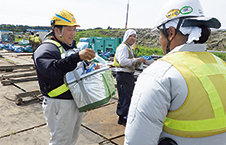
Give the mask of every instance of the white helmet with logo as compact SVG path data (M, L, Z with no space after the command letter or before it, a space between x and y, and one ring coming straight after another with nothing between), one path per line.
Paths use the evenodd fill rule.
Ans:
M181 27L191 27L192 29L196 29L192 27L205 27L204 26L208 28L219 28L221 25L219 21L215 18L208 18L204 16L203 10L201 4L198 0L168 0L168 2L164 4L160 11L156 28L161 29L168 41L167 46L166 52L168 53L170 51L169 47L172 40L168 39L168 35L166 25L172 21L178 21L175 23L177 23L175 27L175 35L179 32ZM189 38L189 43L199 39L200 36L197 35L197 38L193 38L190 40ZM186 34L190 34L192 32L190 28L189 31L191 32L186 32ZM200 29L196 31L200 31L197 33L201 33L201 32L200 28L197 29ZM155 32L155 29L151 30Z
M163 24L167 23L169 21L179 18L189 18L193 17L193 18L190 22L192 21L193 25L197 25L196 26L204 24L204 23L211 28L219 28L220 26L220 22L215 18L206 18L204 15L203 10L201 4L199 0L168 0L168 2L164 4L160 11L158 18L157 26L156 26L157 28ZM184 24L186 25L187 28L188 26L188 24ZM185 21L182 23L186 23L186 21ZM200 22L198 23L193 23L195 22ZM193 20L196 19L195 21ZM200 17L198 18L196 17ZM201 20L200 18L201 17ZM183 25L182 26L183 28Z

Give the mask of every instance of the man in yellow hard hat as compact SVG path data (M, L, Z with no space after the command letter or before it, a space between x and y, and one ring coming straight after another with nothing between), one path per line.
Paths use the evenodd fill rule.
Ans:
M211 28L220 28L221 24L216 18L210 17L205 17L199 0L168 0L163 6L160 11L157 27L159 31L159 41L163 50L166 55L145 69L138 79L134 90L129 111L125 133L125 145L175 145L226 145L226 97L225 93L226 87L226 65L224 61L218 57L206 51L206 42L211 32Z
M50 130L51 138L49 144L53 145L74 145L78 138L83 115L84 114L80 113L74 101L70 91L64 82L64 78L65 74L75 69L77 65L77 63L83 60L90 60L95 57L95 52L91 49L85 49L64 58L62 56L64 52L73 48L73 40L75 35L76 27L80 27L75 20L74 15L66 10L62 10L55 13L51 20L52 31L48 35L49 39L44 41L37 49L34 53L33 56L38 78L41 93L45 96L42 105L47 123Z

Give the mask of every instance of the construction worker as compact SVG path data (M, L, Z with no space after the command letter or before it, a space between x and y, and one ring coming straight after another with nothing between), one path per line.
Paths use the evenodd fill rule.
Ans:
M157 27L160 32L159 40L163 50L166 55L161 59L155 62L143 71L136 83L133 94L129 111L127 123L125 131L125 139L124 144L135 145L141 144L144 145L194 145L226 145L226 99L225 95L226 85L226 66L225 62L216 56L206 51L206 44L202 44L207 41L211 31L210 28L219 28L222 24L215 18L204 17L204 13L199 0L168 0L160 10L159 19Z
M29 42L32 48L33 51L33 44L34 46L33 42L34 36L34 32L31 32L31 35L29 37Z
M117 115L119 116L118 123L118 124L126 126L127 117L131 99L133 90L134 88L134 80L135 82L134 75L135 69L137 66L138 68L141 63L145 63L147 61L142 57L138 58L134 58L132 47L136 40L136 32L133 30L127 30L124 35L123 42L117 47L114 59L114 63L113 64L116 68L116 73L117 71L116 77L118 94L119 96L117 108Z
M39 36L39 35L38 31L35 35L35 36L33 40L34 46L33 50L34 48L33 53L35 51L42 42L42 41Z
M69 50L73 48L72 44L75 35L76 27L80 27L75 20L74 15L66 10L62 10L55 13L51 20L52 31L47 35L51 38L44 41L37 49L34 53L34 61L37 73L40 90L44 97L43 103L42 105L47 123L47 124L50 129L51 138L49 144L53 145L74 145L78 138L83 115L78 109L68 88L64 82L64 78L65 74L75 69L77 65L77 63L83 60L92 60L95 56L95 51L91 49L85 49L76 53L72 54L65 58L61 58L65 51Z

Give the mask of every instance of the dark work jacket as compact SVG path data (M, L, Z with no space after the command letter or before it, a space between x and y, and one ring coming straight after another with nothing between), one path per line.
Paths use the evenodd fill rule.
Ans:
M60 86L64 83L64 77L66 73L73 70L77 67L77 62L81 61L78 53L70 55L70 56L63 59L61 57L60 51L56 45L48 42L43 42L37 49L34 53L33 56L34 61L37 73L38 80L40 88L41 93L45 96L48 96L48 93L54 89L55 89ZM69 90L64 93L58 96L52 98L65 99L73 99L73 98ZM61 44L65 50L72 49L72 47L70 47L65 44L63 44L59 41L53 36L52 40L55 40Z

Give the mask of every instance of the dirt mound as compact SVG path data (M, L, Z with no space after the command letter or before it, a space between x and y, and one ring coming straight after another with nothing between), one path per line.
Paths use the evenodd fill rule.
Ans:
M151 32L151 29L133 29L136 31L137 35L137 39L136 43L139 45L149 47L161 47L161 46L158 40L159 38L157 34ZM210 36L207 42L206 41L207 47L208 51L209 50L226 51L226 32L224 31L212 31ZM123 37L124 33L124 31L120 30L112 30L108 32L104 31L99 31L99 33L103 35L107 35L109 37Z

